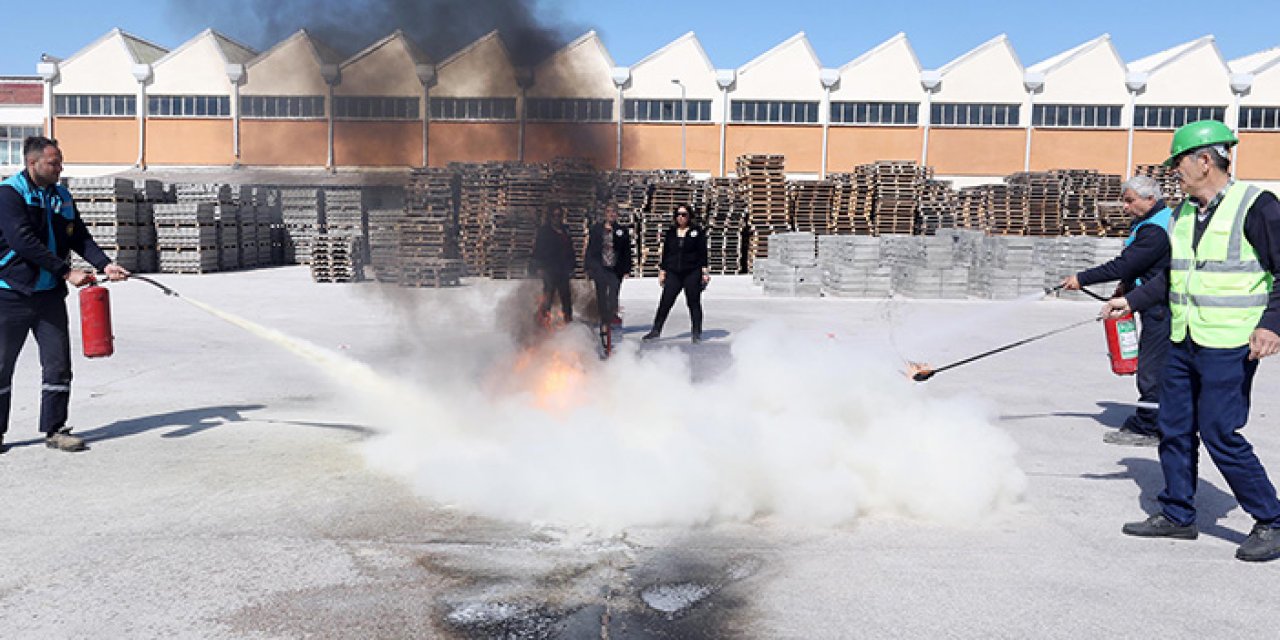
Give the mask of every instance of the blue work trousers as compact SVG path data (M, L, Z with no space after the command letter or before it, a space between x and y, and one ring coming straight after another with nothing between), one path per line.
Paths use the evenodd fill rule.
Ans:
M60 291L37 292L28 296L9 290L0 290L0 434L4 434L8 427L12 393L11 386L16 362L29 334L33 334L37 343L42 370L42 386L39 430L47 435L59 431L66 426L72 378L67 310L64 293Z
M1196 491L1199 445L1202 440L1210 457L1226 480L1241 507L1259 522L1270 525L1280 521L1280 499L1252 447L1242 434L1249 413L1251 385L1259 362L1248 360L1249 346L1227 349L1208 348L1195 344L1189 337L1182 342L1172 344L1167 359L1160 392L1159 428L1161 433L1159 455L1166 486L1159 496L1164 515L1175 524L1188 525L1195 522L1194 496Z

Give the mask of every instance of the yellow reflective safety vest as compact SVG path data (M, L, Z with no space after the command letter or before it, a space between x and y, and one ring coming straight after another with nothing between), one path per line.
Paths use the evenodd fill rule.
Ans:
M1252 184L1236 182L1229 186L1222 200L1210 219L1197 247L1193 248L1197 212L1189 200L1181 204L1170 229L1171 253L1170 279L1171 341L1180 343L1189 335L1196 344L1212 348L1234 348L1246 345L1267 306L1274 278L1259 263L1255 250L1245 237L1244 224L1247 211L1263 190Z

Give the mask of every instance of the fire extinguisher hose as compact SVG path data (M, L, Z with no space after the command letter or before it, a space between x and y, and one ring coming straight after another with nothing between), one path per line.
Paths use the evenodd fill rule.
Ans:
M998 353L1070 330L1074 328L1099 321L1099 318L1092 318L1074 323L1070 325L1039 334L960 360L941 367L916 371L912 376L913 380L919 382L926 381L938 373L961 366Z
M1082 286L1079 291L1087 295L1100 302L1109 302L1108 298L1098 294ZM1061 284L1052 288L1045 288L1045 294L1055 293L1064 288Z
M165 285L153 279L134 274L130 274L129 279L142 281L158 288L167 295L176 297L180 297L177 292Z

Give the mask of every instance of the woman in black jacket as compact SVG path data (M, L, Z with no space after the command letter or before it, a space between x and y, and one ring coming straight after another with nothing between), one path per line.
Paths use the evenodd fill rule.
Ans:
M651 340L659 337L668 315L679 293L683 290L689 310L691 321L691 340L696 343L701 341L703 317L700 298L703 289L709 281L706 234L704 230L693 224L690 207L679 205L674 212L674 224L665 231L659 277L659 283L663 290L651 331L644 336L643 340Z
M618 299L622 280L631 273L632 265L630 230L618 223L618 213L615 203L607 203L605 210L604 219L590 228L585 259L585 265L589 276L595 283L599 313L602 325L618 323Z
M549 318L553 297L559 297L564 323L572 322L572 298L570 282L576 266L573 244L568 230L563 221L563 211L557 206L552 206L536 235L533 255L533 259L543 282L543 298L539 310L540 317L545 320Z

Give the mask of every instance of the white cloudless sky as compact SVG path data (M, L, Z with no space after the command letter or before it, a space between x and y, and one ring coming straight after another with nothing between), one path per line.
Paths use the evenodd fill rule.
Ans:
M1280 45L1280 0L1198 2L1179 0L1156 2L1120 2L1097 0L1011 2L990 0L849 2L801 0L736 0L729 2L689 0L543 0L534 11L552 25L563 25L567 38L596 28L618 65L630 65L688 31L696 32L716 67L738 67L801 30L807 34L824 66L839 67L900 31L906 33L925 68L938 67L998 34L1007 33L1023 64L1028 66L1107 32L1124 60L1131 61L1210 33L1228 60ZM29 5L0 19L0 75L32 75L41 52L64 58L116 27L171 49L210 25L261 50L274 43L253 41L252 16L234 16L230 11L234 4L213 0L180 0L184 2L209 2L228 6L219 24L198 24L172 8L178 2L135 0L61 0L56 3Z

